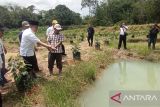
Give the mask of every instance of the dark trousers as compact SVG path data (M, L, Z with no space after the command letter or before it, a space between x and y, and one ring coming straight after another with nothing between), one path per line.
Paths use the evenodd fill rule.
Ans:
M63 50L62 55L65 55L65 48L63 44L62 45L62 52Z
M59 73L61 73L62 69L62 54L60 53L53 53L49 52L48 57L48 67L51 74L53 73L53 69L55 61L56 61L57 68L59 69Z
M2 68L0 72L1 72L0 75L1 73L1 78L0 85L2 85L3 86L6 82L7 84L7 78L6 80L5 75L7 71L5 67L5 55L3 54L1 54L2 62L3 60L2 67Z
M2 107L2 96L0 92L0 107Z
M30 76L36 77L35 71L36 72L38 69L39 71L37 60L36 55L32 56L23 56L24 62L26 65L27 63L26 68L27 66L27 71L32 75Z
M89 46L92 46L93 44L93 36L91 35L89 35L87 39L88 39Z
M151 43L152 45L152 49L155 49L156 40L158 39L154 38L149 38L148 43L148 48L150 48L151 47Z
M37 73L39 70L37 59L36 55L36 53L34 56L35 66L34 64L34 69Z
M124 49L127 49L126 44L126 35L120 35L119 40L118 49L120 49L122 44L123 41Z

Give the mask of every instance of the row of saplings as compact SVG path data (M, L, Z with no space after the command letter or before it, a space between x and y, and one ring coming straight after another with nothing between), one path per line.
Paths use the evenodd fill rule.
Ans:
M26 92L26 91L31 89L35 82L33 78L29 73L28 71L27 73L26 64L25 65L21 57L19 56L16 57L10 57L8 60L8 67L9 69L12 73L15 81L15 85L16 85L18 91L22 93ZM73 43L75 42L71 42L72 46L73 45L72 49L73 57L74 60L81 60L81 56L79 43L77 42ZM100 43L101 42L97 41L95 43L95 49L100 50ZM108 41L104 41L104 45L108 46L109 45L109 41L107 40ZM82 39L81 41L83 41Z
M81 54L80 49L79 42L76 41L75 43L72 38L70 41L70 43L73 45L72 49L73 59L76 60L81 60ZM100 43L98 39L95 41L95 48L96 50L100 50ZM107 46L109 45L109 39L105 39L104 41L104 45ZM84 41L84 39L81 39L81 41Z

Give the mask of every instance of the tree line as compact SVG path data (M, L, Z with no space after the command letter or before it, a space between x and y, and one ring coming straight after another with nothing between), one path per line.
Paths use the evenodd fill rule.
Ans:
M46 10L48 11L43 10L36 12L35 13L36 9L34 5L32 5L26 8L25 7L21 7L16 5L11 5L7 6L0 6L0 24L6 27L11 28L16 28L21 26L21 22L25 20L35 20L40 22L40 25L47 25L51 24L51 23L53 19L59 20L58 21L60 24L68 26L69 25L77 25L81 24L82 20L82 19L79 13L74 12L64 5L57 5L54 9Z
M36 12L35 13L36 9L34 5L32 5L28 7L22 7L14 5L4 6L0 6L0 24L1 24L9 28L13 28L20 27L23 20L36 20L40 22L40 25L44 26L45 25L49 25L53 19L57 19L59 23L65 26L74 25L87 24L91 23L96 26L107 26L115 24L118 24L122 22L125 22L129 24L138 24L155 23L160 22L160 0L82 0L81 5L82 5L82 9L87 7L89 8L89 12L90 14L82 19L82 18L79 13L74 12L64 5L59 5L57 6L53 9L47 10L43 10Z
M125 22L131 24L138 24L155 23L160 22L160 0L106 0L102 2L98 4L97 4L94 16L92 18L91 16L92 22L93 24L98 25L112 25L118 23Z

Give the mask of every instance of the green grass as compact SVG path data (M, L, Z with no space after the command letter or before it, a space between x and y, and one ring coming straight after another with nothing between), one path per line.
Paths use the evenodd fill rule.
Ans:
M14 106L17 107L32 107L35 99L38 100L36 97L36 96L41 95L44 100L44 102L42 102L42 105L44 105L47 107L76 107L81 106L77 103L77 99L81 92L89 85L93 83L96 78L96 74L97 76L100 70L101 71L100 65L102 65L106 67L108 65L113 61L112 56L110 51L105 49L102 51L96 51L96 50L93 52L94 56L94 58L87 62L83 61L78 62L74 65L64 67L63 73L63 77L60 79L57 78L59 77L55 77L55 79L51 81L49 81L45 79L39 79L37 83L40 87L40 90L38 90L30 96L26 95L22 96L17 93L14 91L13 93L9 94L5 97L5 102L6 104L8 100L8 103L16 105Z
M110 64L112 60L111 56L109 51L105 51L105 54L104 52L96 53L94 59L88 62L82 62L78 63L74 66L70 66L65 68L64 70L63 79L61 80L47 81L43 83L43 91L45 98L47 107L54 107L52 106L59 107L78 107L76 100L81 91L95 80L97 72L100 68L99 67L102 63L104 66Z
M139 54L140 55L145 56L149 55L151 51L148 49L148 44L146 43L128 43L128 48L132 50L130 51L132 51Z
M31 107L32 105L33 100L36 99L36 95L41 95L44 100L43 104L47 107L78 107L79 104L78 104L76 100L81 92L89 85L93 83L95 79L97 74L102 70L100 67L101 65L105 67L110 64L113 60L111 51L110 50L106 50L104 47L102 51L93 51L94 58L87 62L82 61L75 64L76 65L71 65L64 67L62 80L60 80L56 78L54 80L50 81L43 79L38 80L38 84L40 85L40 90L39 90L31 96L22 96L17 93L12 92L14 93L8 94L5 98L5 102L9 101L8 102L15 105L15 107ZM96 27L96 32L95 36L99 39L100 39L101 43L103 42L103 38L111 38L110 41L110 48L117 48L118 44L119 28L114 29L114 27L108 27L110 28L102 27ZM127 43L129 50L129 51L134 52L140 55L145 56L149 55L151 51L149 49L148 51L147 43ZM131 26L131 28L129 32L129 36L127 38L131 37L132 33L135 34L136 38L142 38L146 37L148 26L144 26L142 29L142 26ZM74 34L75 35L79 37L81 34L86 35L86 28L82 28L70 29L63 31L64 35L69 38L73 38ZM5 38L7 42L10 41L15 40L19 31L20 30L11 30L11 33L10 31L5 33ZM39 31L37 34L40 38L45 39L45 32L47 27L39 27ZM117 39L113 40L113 39L116 33L116 35ZM160 44L156 47L160 48ZM78 37L74 38L75 39Z

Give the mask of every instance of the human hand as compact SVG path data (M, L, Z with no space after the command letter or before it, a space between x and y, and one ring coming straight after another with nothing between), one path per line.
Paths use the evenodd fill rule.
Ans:
M54 47L52 47L52 50L55 51L57 49Z
M48 45L48 50L51 51L57 50L55 49L57 48L50 46L52 45Z

